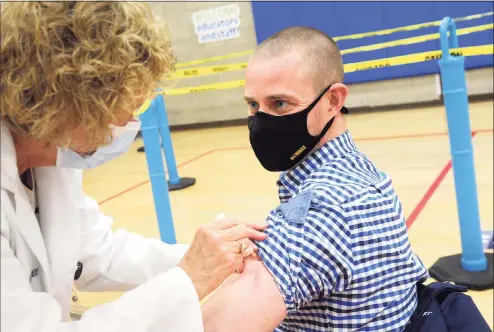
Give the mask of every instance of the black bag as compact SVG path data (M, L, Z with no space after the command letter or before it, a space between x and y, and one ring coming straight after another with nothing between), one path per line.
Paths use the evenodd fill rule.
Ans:
M418 305L408 324L405 329L406 332L493 332L490 328L470 296L466 295L468 288L464 286L451 283L435 282L427 285L417 283Z

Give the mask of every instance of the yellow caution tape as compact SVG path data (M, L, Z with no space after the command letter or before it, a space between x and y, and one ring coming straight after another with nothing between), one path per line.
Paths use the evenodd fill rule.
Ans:
M401 65L417 63L440 59L442 56L442 51L427 51L429 52L424 52L406 55L347 64L344 65L344 69L345 73L349 73L354 72ZM238 80L234 81L223 82L198 86L166 90L161 92L163 94L167 96L174 95L180 95L198 92L229 89L241 87L245 86L245 80ZM494 54L494 44L485 45L466 47L462 48L450 49L450 54L453 56L469 56L490 55ZM136 116L146 111L151 101L149 99L135 114Z
M246 51L233 53L227 55L219 56L208 58L197 60L187 62L177 63L176 68L180 68L187 67L199 64L216 61L225 59L238 57L251 54L254 50L250 50Z
M348 64L344 65L344 69L345 73L350 73L352 72L400 65L417 63L422 62L440 59L442 56L442 51L428 51L430 52L425 52L387 58ZM479 46L474 46L454 49L450 49L450 54L454 56L466 56L489 55L494 53L494 45L483 45Z
M429 41L441 38L439 33L435 33L431 34L413 37L407 38L365 46L342 50L341 53L342 55L359 52L370 51L385 48L398 46L407 45ZM494 29L494 24L486 24L477 26L465 28L457 30L457 36L465 35L477 32L484 31L491 29Z
M182 88L172 89L160 92L165 95L180 95L198 92L203 92L215 90L219 90L230 89L234 88L243 87L245 83L245 80L239 80L235 81L232 81L216 83L199 86ZM148 110L149 106L153 99L148 99L134 114L136 117Z
M439 21L434 21L401 27L381 30L377 31L362 33L354 34L332 38L336 41L354 39L358 39L366 37L379 36L400 32L417 30L422 28L438 26L441 24L442 20L437 20ZM452 19L456 22L465 21L482 18L482 17L493 16L494 12L486 12L486 13L471 15Z
M201 76L226 72L242 70L247 68L247 63L238 63L234 64L222 65L215 66L203 67L199 67L187 69L177 70L166 77L168 79L183 78L197 76Z
M332 38L336 41L354 39L358 39L366 37L387 35L398 32L410 31L417 30L423 28L430 27L439 26L442 20L438 21L434 21L412 25L402 27L380 30L371 32L361 33L343 36L336 37ZM205 63L238 57L251 54L254 50L248 50L246 51L233 53L225 55L208 58L186 62L176 64L176 68L182 68ZM457 22L472 20L490 16L494 15L494 12L485 12L487 13L476 14L458 18L452 19Z
M357 71L368 70L378 68L402 65L440 59L442 56L442 51L428 51L430 52L425 52L387 58L347 64L344 65L344 69L345 73L349 73ZM164 95L177 95L195 92L228 89L244 86L244 80L239 80L235 81L218 83L186 88L174 89L162 92ZM483 45L479 46L474 46L455 49L450 50L451 55L456 56L467 56L486 55L493 54L494 45Z
M216 90L221 90L235 88L239 87L243 87L245 83L245 80L235 80L237 81L232 81L216 83L193 87L190 87L174 89L162 92L165 95L178 95L191 93L198 92L202 92Z
M245 69L247 67L247 63L234 63L236 64L231 64L215 66L201 67L177 70L166 77L168 79L173 79L193 77L209 75L218 73L236 71ZM414 37L406 38L398 40L353 48L340 51L343 54L347 54L381 49L389 47L393 47L423 42L433 40L440 38L439 32L432 34ZM457 35L465 35L490 29L494 29L494 24L487 24L483 25L465 28L457 30Z

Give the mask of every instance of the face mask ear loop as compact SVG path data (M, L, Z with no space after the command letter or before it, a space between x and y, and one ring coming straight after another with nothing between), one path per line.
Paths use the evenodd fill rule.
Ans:
M331 120L330 119L316 139L320 140L325 135L331 126L335 118L335 115ZM330 88L333 85L330 85L325 89L323 91L313 103L307 108L310 112L312 109L319 101ZM343 106L341 110L342 114L348 114L348 110L347 108Z
M328 121L328 122L321 132L317 138L319 140L321 140L323 137L327 132L331 126L335 118L334 116L332 119Z
M330 88L333 85L329 85L328 87L324 89L320 95L307 107L307 110L310 112L317 104L325 94Z
M329 86L325 88L319 96L306 108L307 114L313 109L325 94L330 88L333 85L329 85ZM318 140L322 139L322 138L326 133L328 131L334 120L334 116L332 119L328 121L328 122L325 126L321 132L317 137Z

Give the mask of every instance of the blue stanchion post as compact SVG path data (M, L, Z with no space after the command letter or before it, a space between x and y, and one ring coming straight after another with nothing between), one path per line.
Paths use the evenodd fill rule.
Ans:
M163 149L167 166L168 176L168 185L170 191L183 189L195 184L195 178L185 177L181 178L178 173L172 141L169 126L163 94L159 94L155 99L156 106L155 110Z
M469 113L469 107L463 56L450 56L449 45L450 40L452 48L458 48L455 24L451 19L446 19L440 27L442 57L439 62L442 79L442 87L446 111L453 170L462 247L462 267L468 271L483 271L488 267L482 244L479 210L477 197L476 180L473 156L473 149ZM449 41L447 34L449 30Z
M433 277L442 281L451 281L468 286L474 289L481 289L492 288L493 284L492 275L492 254L488 260L483 250L482 241L473 152L472 138L469 115L469 109L464 62L464 57L460 54L450 55L450 48L459 48L455 24L451 18L447 17L440 24L440 34L442 57L438 62L440 69L442 88L448 127L458 214L461 240L462 254L440 258L431 268L430 272Z
M160 139L159 126L157 118L157 114L159 106L156 99L154 99L147 110L139 116L141 121L141 131L145 146L145 150L155 207L161 240L166 243L172 244L176 244L176 239L169 196L168 184L164 167L163 158Z
M180 183L180 178L178 174L172 142L169 127L163 95L159 94L155 100L158 104L157 112L157 116L159 128L160 133L167 166L169 182L171 184L176 184Z

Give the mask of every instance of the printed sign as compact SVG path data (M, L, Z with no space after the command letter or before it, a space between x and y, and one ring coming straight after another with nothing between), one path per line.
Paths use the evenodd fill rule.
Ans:
M494 249L494 236L493 231L484 231L482 232L482 236L483 248L486 249Z
M192 19L199 43L205 43L236 38L240 37L240 9L237 3L225 6L217 7L192 13Z

